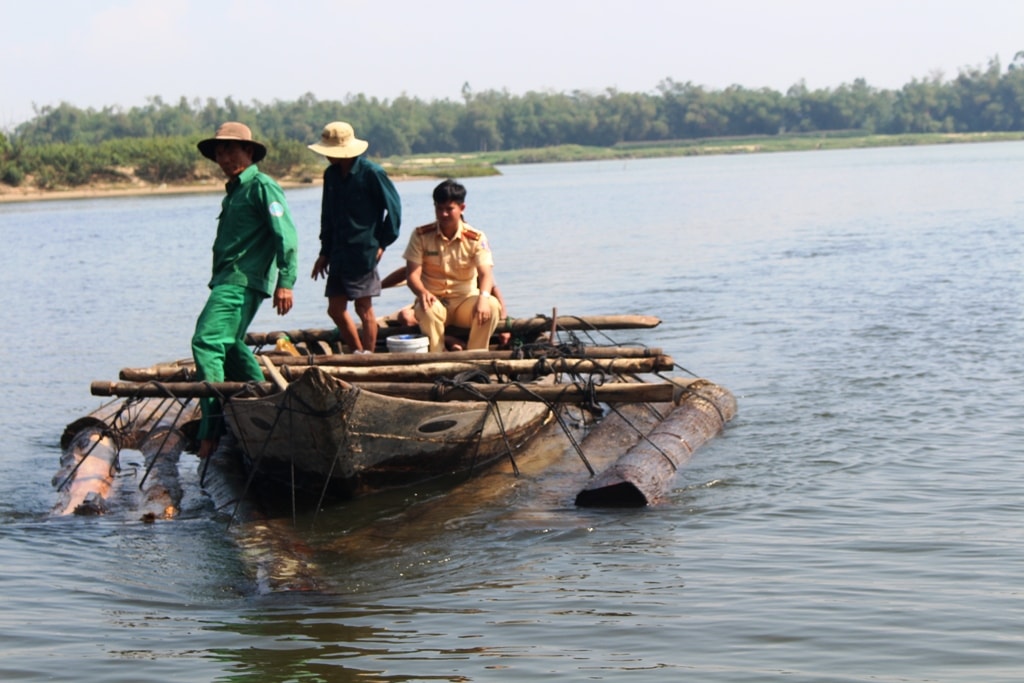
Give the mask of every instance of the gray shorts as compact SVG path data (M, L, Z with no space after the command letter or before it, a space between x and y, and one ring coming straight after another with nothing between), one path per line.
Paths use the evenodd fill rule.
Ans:
M349 300L354 300L362 298L379 296L381 292L381 281L376 268L370 272L356 278L347 278L342 274L332 269L328 274L325 290L325 297L343 297Z

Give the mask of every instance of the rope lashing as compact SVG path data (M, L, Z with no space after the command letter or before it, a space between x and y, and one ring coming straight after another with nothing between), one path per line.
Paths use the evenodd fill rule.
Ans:
M432 389L432 395L437 401L447 392L454 388L462 390L488 405L488 411L493 417L501 435L514 475L518 477L520 473L500 410L497 399L487 397L475 388L474 384L490 384L490 377L482 369L473 369L458 374L451 378L438 378L435 382ZM474 467L479 451L480 440L482 436L483 430L481 430L477 443L477 447L470 470Z
M672 378L666 377L659 373L655 373L658 377L674 385L673 394L673 403L679 405L683 399L687 395L704 402L708 404L714 409L718 416L722 427L726 424L727 420L721 409L715 401L695 389L689 385L681 385L674 382Z

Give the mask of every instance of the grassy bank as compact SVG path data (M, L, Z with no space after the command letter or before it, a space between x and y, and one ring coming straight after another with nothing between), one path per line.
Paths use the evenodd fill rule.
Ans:
M875 135L852 133L723 138L618 144L612 147L589 147L570 145L544 148L463 154L445 159L422 157L386 160L392 169L408 175L419 175L418 171L427 171L422 175L443 175L447 169L456 169L463 172L450 174L457 177L492 174L494 166L522 164L708 155L807 151L818 150L971 143L1024 140L1024 132L1000 133Z
M740 154L969 143L1024 140L1024 132L948 134L866 135L855 131L827 134L724 138L622 144L611 147L591 147L568 145L544 148L448 155L421 155L377 159L396 180L411 178L469 178L501 174L497 166L522 164L732 154ZM0 183L0 201L37 200L42 199L223 191L223 182L212 165L198 161L205 170L202 177L179 183L156 183L143 181L128 167L119 169L118 178L72 188L38 188L29 183L14 187ZM289 172L275 174L283 185L291 187L318 184L323 168L322 163L315 160L292 167Z

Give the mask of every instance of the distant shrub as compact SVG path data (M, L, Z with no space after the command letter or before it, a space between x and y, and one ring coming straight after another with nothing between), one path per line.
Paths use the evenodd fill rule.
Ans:
M42 165L33 170L33 183L38 189L45 190L55 189L60 185L59 178L60 174L52 166Z
M307 175L311 174L319 177L323 170L323 163L322 158L310 151L304 143L285 139L275 139L268 142L268 155L258 163L260 170L274 177L281 177L295 175Z
M24 172L15 164L3 163L0 166L0 181L12 187L17 187L21 185L24 180L25 176Z
M175 182L189 180L194 177L198 154L193 144L185 138L156 138L152 139L139 140L129 147L121 145L116 147L124 165L135 166L135 175L142 180L155 183Z

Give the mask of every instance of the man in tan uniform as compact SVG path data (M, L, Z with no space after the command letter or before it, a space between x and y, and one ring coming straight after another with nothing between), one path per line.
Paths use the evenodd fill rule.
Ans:
M493 283L493 258L485 235L462 221L465 204L466 188L451 178L438 185L433 192L436 221L418 228L413 233L404 254L407 264L407 284L416 297L414 312L422 333L428 337L430 353L445 350L444 333L446 325L468 327L470 331L467 349L487 349L490 338L500 322L500 305L491 294Z

